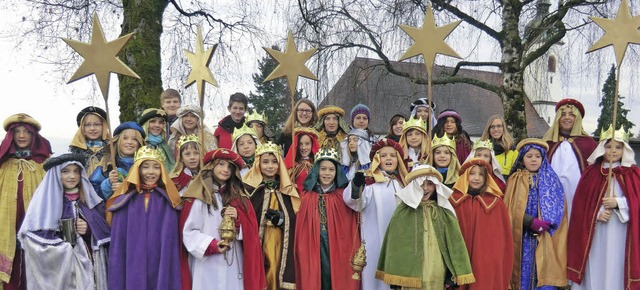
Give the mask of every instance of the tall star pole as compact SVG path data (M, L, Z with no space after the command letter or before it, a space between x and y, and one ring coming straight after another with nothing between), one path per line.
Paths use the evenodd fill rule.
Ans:
M428 145L429 150L431 150L431 139L432 131L431 116L435 113L432 109L432 71L436 55L439 54L459 58L461 57L444 41L453 30L459 25L461 21L453 22L440 27L436 26L432 8L428 5L422 27L418 28L400 24L400 28L412 38L414 42L401 57L399 61L405 60L415 56L422 55L425 63L427 75L427 89L429 117L426 120L429 144Z
M612 123L613 132L611 137L612 141L615 137L615 132L617 128L617 117L621 68L627 48L631 44L640 44L640 16L632 16L630 12L628 0L622 0L615 19L610 19L594 17L589 18L605 31L605 34L586 52L589 53L609 46L613 46L617 65L616 71L616 82L614 98L614 103ZM612 174L612 160L610 160L610 169L608 175L609 190L608 194L611 198L614 193L611 182Z

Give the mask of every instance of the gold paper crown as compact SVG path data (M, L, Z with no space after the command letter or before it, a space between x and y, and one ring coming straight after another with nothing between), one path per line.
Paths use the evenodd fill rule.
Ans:
M491 140L479 140L475 142L473 146L473 149L476 150L480 148L485 148L493 151L493 144Z
M198 137L194 134L191 134L187 135L183 135L179 137L178 144L178 148L180 148L185 144L189 142L195 142L199 144L200 144L200 141Z
M245 114L245 123L249 123L255 121L261 122L265 124L268 124L268 118L264 115L259 113L255 110L253 110L253 113L249 114Z
M310 127L297 127L295 128L294 129L294 135L299 133L302 132L316 136L317 139L318 134L317 130L314 129L316 128Z
M157 149L151 147L145 146L141 146L136 153L134 158L134 162L141 159L152 159L157 161L163 163L165 162L165 158L161 151Z
M339 162L338 152L333 148L322 148L316 153L315 158L316 162L317 161L321 159L330 159Z
M256 149L255 156L259 156L266 153L272 153L276 156L280 154L280 150L279 146L271 141L267 141L269 142L258 145Z
M232 138L234 142L241 136L247 134L251 135L256 139L258 138L257 133L254 128L248 127L246 123L244 123L242 127L234 129L233 133Z
M417 118L411 117L411 118L403 123L403 133L407 131L408 129L413 128L421 129L421 131L424 131L426 127L426 122L421 119L422 118Z
M438 147L443 146L447 146L455 150L456 148L455 138L449 138L446 133L440 138L438 138L437 133L434 137L432 141L432 146L431 144L432 149Z
M619 141L621 140L625 142L626 143L628 143L630 138L630 133L625 131L623 127L621 127L621 128L615 131L615 139ZM606 139L610 139L614 136L614 132L613 127L611 124L608 129L605 131L601 131L600 137L600 141L602 141Z

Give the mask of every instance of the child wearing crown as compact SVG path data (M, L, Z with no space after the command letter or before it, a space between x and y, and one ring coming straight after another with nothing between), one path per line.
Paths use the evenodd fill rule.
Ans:
M313 165L315 155L319 149L319 145L317 139L317 132L315 129L311 128L300 127L295 129L294 140L287 153L284 162L291 180L295 182L296 188L300 194L303 190L303 183L307 176Z
M507 206L511 220L514 249L514 260L510 288L514 290L543 289L556 289L567 285L566 270L567 226L566 205L563 188L560 180L552 168L547 158L547 143L540 139L529 138L520 141L516 148L519 154L507 184L504 201Z
M354 290L359 289L359 281L352 279L353 272L351 268L350 261L360 246L360 238L355 212L346 206L342 198L344 189L348 182L339 163L338 154L335 149L321 149L316 155L314 164L304 183L304 192L302 196L300 209L296 218L295 247L294 254L296 281L296 289L314 290L323 289L341 289Z
M245 113L245 124L249 127L254 129L257 133L258 139L261 143L265 143L273 140L273 134L271 130L268 126L268 118L264 114L260 114L255 109L252 114Z
M431 145L431 153L428 158L427 163L435 168L443 176L444 180L443 182L447 187L452 188L459 178L459 174L460 164L456 155L456 143L445 134L442 137L434 136Z
M375 265L377 265L380 250L386 229L396 205L395 194L405 186L404 177L408 174L403 161L403 151L401 146L393 140L385 138L375 143L372 148L369 157L372 161L371 167L366 173L361 171L355 173L355 176L343 193L343 201L354 211L361 212L362 221L361 226L367 257L368 266L364 268L362 275L362 289L388 289L388 286L381 281L375 279Z
M245 123L240 128L234 129L233 134L233 141L232 145L231 150L239 155L243 159L244 163L243 167L240 171L240 175L243 176L246 174L253 164L255 159L255 153L258 145L261 144L258 138L257 132L252 128L248 127Z
M461 289L477 290L492 289L508 289L511 275L513 260L513 243L511 231L511 226L507 209L502 199L503 192L490 176L493 167L482 158L473 158L468 160L461 166L460 177L453 187L454 192L449 199L455 210L463 237L469 254L476 282L468 285L464 285Z
M403 147L405 159L405 162L409 171L414 167L426 160L429 154L428 149L430 140L426 130L426 122L420 119L421 118L416 119L412 117L404 123L402 132L399 144Z
M177 163L174 169L170 174L170 176L174 184L179 191L180 195L182 196L184 192L193 179L200 171L203 156L202 147L197 136L192 134L181 136L178 142L179 154L177 159Z
M474 143L473 148L465 161L466 162L474 158L480 158L484 160L492 166L493 170L489 174L498 186L503 193L506 188L506 184L504 178L502 174L502 170L493 150L493 143L489 140L479 140Z
M179 235L177 235L178 229L179 206L181 202L179 194L164 167L164 160L159 150L143 146L137 152L128 175L116 192L107 202L107 220L111 222L112 232L109 252L108 289L180 289Z
M577 188L570 219L568 239L568 278L575 283L572 289L637 289L640 285L636 278L640 276L640 252L638 248L640 237L640 169L635 165L634 152L628 144L629 134L621 129L614 133L611 125L609 130L601 134L599 144L587 161L590 165L584 171ZM609 182L609 172L612 176Z
M180 262L182 281L182 289L266 289L266 284L264 271L265 267L255 212L240 178L239 169L245 165L239 155L225 148L220 148L209 152L204 156L202 169L189 186L183 196L184 206L180 215L180 235L184 246L180 252Z
M369 168L371 161L369 157L369 154L371 150L371 143L367 131L360 129L353 129L347 134L347 138L341 142L342 157L341 161L343 169L349 181L351 180L356 172L366 170Z
M387 227L377 267L376 278L381 280L388 284L402 287L401 289L443 290L455 284L463 285L475 282L469 259L454 210L448 199L451 194L451 190L442 184L442 176L432 167L428 165L419 165L410 173L406 177L407 186L395 194L401 201L396 208Z
M256 159L252 167L242 179L250 195L250 199L257 217L259 233L265 260L265 272L267 283L267 289L295 289L295 272L293 251L294 247L294 238L296 219L296 214L300 207L300 198L295 187L289 177L280 153L279 146L271 142L259 145L256 152Z

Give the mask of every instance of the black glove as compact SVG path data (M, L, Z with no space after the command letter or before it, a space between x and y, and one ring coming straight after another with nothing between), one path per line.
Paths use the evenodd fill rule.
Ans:
M365 183L365 173L363 172L356 172L353 179L352 180L354 186L358 187L362 187Z
M281 227L284 223L283 213L277 210L272 209L268 209L265 215L265 218L270 221L275 226Z

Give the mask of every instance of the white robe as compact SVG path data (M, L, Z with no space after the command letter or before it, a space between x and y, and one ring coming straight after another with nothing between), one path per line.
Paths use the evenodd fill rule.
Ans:
M588 260L586 266L584 279L580 285L574 283L572 289L575 290L600 290L605 289L616 290L620 290L624 289L624 274L625 246L627 230L627 224L629 220L629 210L626 199L617 181L614 177L612 180L614 192L619 209L613 210L614 213L607 223L597 222L596 224ZM605 209L601 206L598 215ZM605 169L609 167L609 164L604 164Z
M389 289L390 286L375 278L375 274L377 267L380 251L386 230L394 211L396 207L396 200L395 193L403 188L398 180L395 179L390 182L387 181L364 186L360 199L355 200L351 199L351 193L352 183L349 184L343 193L343 199L348 206L355 211L360 211L360 201L362 210L362 233L365 241L366 257L367 264L362 273L362 289L372 290L379 289Z
M241 227L235 241L231 245L231 249L224 254L216 253L209 256L203 256L206 250L213 239L221 240L218 230L220 224L222 220L221 212L222 206L215 210L212 205L209 209L206 204L199 200L195 199L188 217L185 222L183 232L184 244L189 254L189 266L192 278L192 289L196 290L201 289L243 289L243 280L241 276L243 264L242 236L242 229ZM213 197L216 198L218 205L222 204L221 196L216 192ZM228 261L224 260L226 255ZM228 264L232 262L230 266Z
M567 216L570 217L573 198L579 181L581 176L580 165L572 146L571 143L565 140L559 144L554 154L551 162L551 166L558 176L560 180L564 190L567 209Z

